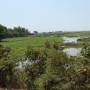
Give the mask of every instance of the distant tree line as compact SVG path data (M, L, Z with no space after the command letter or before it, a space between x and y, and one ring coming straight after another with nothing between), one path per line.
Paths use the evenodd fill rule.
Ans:
M23 27L17 26L19 27L14 27L13 29L11 28L7 28L7 27L0 24L0 40L4 38L13 37L20 37L27 36L31 34L28 30L29 29L27 29Z

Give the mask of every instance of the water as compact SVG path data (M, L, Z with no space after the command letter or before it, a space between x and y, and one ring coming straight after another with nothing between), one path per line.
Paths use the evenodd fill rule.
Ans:
M68 56L79 56L81 52L81 48L67 48L63 50Z
M39 60L33 61L31 61L27 59L28 60L22 61L20 61L17 63L17 67L15 68L23 68L27 65L33 65L31 64L39 62Z
M28 60L24 61L21 61L17 63L17 67L15 68L24 68L25 65L29 65L33 63L34 62L32 62Z
M63 37L64 41L64 43L77 43L77 40L80 38L76 37Z
M63 50L68 56L79 56L81 53L81 48L67 48ZM64 38L64 43L73 43L77 44L79 42L77 40L80 38L76 37L64 37L63 40Z

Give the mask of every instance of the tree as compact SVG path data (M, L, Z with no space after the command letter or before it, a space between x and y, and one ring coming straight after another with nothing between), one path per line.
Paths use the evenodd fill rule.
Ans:
M14 37L22 37L30 35L30 32L28 31L29 30L23 27L17 26L19 27L15 27L12 29L13 28L8 28L2 25L0 25L0 42L3 38Z
M0 42L4 37L5 39L5 35L7 31L7 28L4 26L0 24Z
M16 36L25 36L29 35L29 33L28 29L26 29L22 27L18 26L20 27L14 27L14 29L13 29L16 34Z

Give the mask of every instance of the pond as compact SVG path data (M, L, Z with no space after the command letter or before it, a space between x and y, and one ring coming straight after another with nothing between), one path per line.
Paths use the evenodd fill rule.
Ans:
M62 51L64 52L69 56L80 56L81 52L81 48L67 48Z
M79 56L81 52L82 49L80 48L66 48L62 51L64 52L69 56ZM69 44L73 43L77 44L78 42L79 37L63 37L64 41L64 43L69 43L67 44L71 43Z
M40 60L32 61L28 59L27 60L21 61L20 60L17 64L16 62L17 67L15 68L25 68L26 65L32 65L34 63L40 62L38 61Z
M79 43L77 42L79 38L79 37L63 37L64 41L64 43Z
M28 60L25 61L20 61L17 63L17 67L15 68L24 68L24 66L29 64L29 65L33 63Z

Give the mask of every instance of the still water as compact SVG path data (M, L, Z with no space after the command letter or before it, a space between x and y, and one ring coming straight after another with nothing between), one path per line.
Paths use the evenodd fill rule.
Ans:
M64 41L64 43L77 43L77 40L80 38L78 37L63 37Z
M79 56L81 52L81 48L67 48L62 51L64 52L69 56ZM64 43L78 43L78 41L76 41L80 38L76 37L63 37L64 41Z
M63 50L68 56L80 56L81 48L67 48Z

